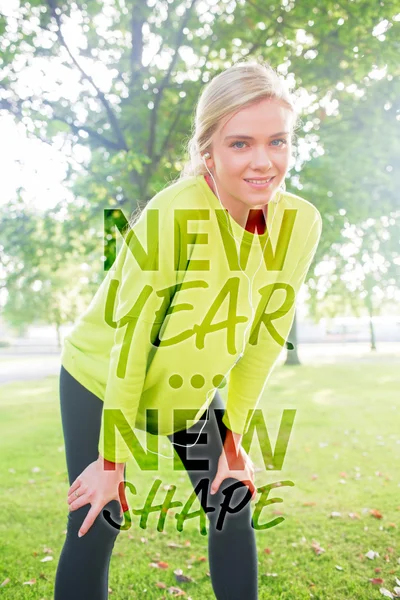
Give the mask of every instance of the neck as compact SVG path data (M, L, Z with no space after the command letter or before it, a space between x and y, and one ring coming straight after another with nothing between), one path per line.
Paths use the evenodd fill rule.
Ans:
M252 233L256 233L261 235L265 232L267 219L268 207L268 203L261 208L249 209L237 215L235 211L228 211L231 217L244 229ZM204 177L210 188L218 198L212 180L208 174L204 175Z

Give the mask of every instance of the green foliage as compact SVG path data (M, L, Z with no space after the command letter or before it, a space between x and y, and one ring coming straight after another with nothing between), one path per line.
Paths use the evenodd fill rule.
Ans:
M330 256L333 245L344 243L343 230L346 224L359 224L369 217L389 216L396 206L399 181L397 162L399 147L399 103L398 21L393 18L399 11L395 2L379 3L369 0L346 3L328 0L319 6L309 0L303 2L267 3L263 0L240 2L217 1L205 7L194 1L185 4L178 0L148 4L142 0L128 0L112 3L101 0L88 0L84 3L27 0L16 11L6 10L0 22L4 32L2 59L4 89L0 97L0 109L6 110L26 125L28 133L50 143L62 140L69 159L68 183L78 201L71 204L61 227L80 249L82 262L101 248L103 209L122 206L127 216L177 176L184 160L183 143L188 137L197 99L205 82L228 66L244 57L268 61L283 75L294 76L297 96L309 95L311 99L302 114L303 125L298 133L299 152L288 182L288 190L304 196L318 207L324 219L323 236L314 263ZM19 83L21 71L40 67L43 77L32 83L32 89L21 94ZM386 69L377 80L373 69ZM318 278L311 268L308 280ZM86 236L88 227L98 232ZM18 227L15 235L23 235Z

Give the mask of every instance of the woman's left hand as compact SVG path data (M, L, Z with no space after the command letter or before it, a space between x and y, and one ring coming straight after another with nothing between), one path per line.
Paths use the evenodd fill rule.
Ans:
M219 459L217 472L211 486L211 495L217 492L222 481L228 478L235 478L247 485L252 494L251 502L255 499L257 494L257 489L254 483L254 467L253 463L244 449L241 446L237 455L233 452L228 452L224 448Z

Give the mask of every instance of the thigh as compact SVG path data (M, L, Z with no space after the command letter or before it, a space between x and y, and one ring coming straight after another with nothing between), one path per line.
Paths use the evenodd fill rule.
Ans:
M186 469L192 481L196 481L202 476L208 476L217 471L218 461L222 451L227 429L222 420L225 411L225 407L222 398L217 390L209 407L203 414L199 421L191 427L168 436L175 450Z
M250 519L249 515L251 495L246 485L234 478L226 478L221 484L216 494L211 495L209 491L218 469L218 462L222 452L227 429L222 420L225 411L226 410L218 389L209 407L209 411L204 413L200 421L190 428L168 436L183 464L198 495L200 502L210 521L219 531L224 521L224 530L230 523L236 526L243 522L245 527L249 527ZM228 502L231 507L237 507L238 511L228 515L225 510L221 521L221 506L227 507Z
M61 367L60 378L60 406L65 448L67 466L70 486L87 466L98 458L98 447L103 407L103 401L84 387L63 367Z
M89 464L97 460L99 454L98 449L103 408L103 401L78 382L65 368L61 366L60 379L60 406L69 484L71 485ZM90 508L90 503L68 514L68 525L76 527L82 523ZM119 503L115 500L111 500L103 509L111 510L111 515L114 521L121 523L122 519L119 516ZM104 520L101 512L95 521L97 525ZM126 466L123 473L126 478ZM96 526L92 526L93 531Z

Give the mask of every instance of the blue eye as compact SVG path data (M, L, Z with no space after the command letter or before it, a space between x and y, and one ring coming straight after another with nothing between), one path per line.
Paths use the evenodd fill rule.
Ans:
M231 143L231 147L235 147L236 144L243 144L246 142L241 141L238 141L234 142L232 145Z
M276 139L272 141L275 142L282 142L282 144L283 146L287 144L287 140L283 138L279 139Z

